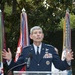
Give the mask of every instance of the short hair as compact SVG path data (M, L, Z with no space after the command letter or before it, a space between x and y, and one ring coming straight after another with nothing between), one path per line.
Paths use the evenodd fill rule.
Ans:
M42 28L39 26L35 26L30 29L30 34L32 34L34 30L37 30L38 29L42 31L43 32Z

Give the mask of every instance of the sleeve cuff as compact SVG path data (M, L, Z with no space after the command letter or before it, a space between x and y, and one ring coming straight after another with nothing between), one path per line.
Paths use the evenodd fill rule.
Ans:
M12 60L12 58L10 61L6 60L7 64L7 65L11 65L10 64Z
M68 65L71 66L71 61L68 62L67 60Z

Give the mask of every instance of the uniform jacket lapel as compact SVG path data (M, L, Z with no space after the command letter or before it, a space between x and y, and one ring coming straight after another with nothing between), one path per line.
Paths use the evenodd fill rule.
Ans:
M35 46L31 45L31 52L33 56L33 58L34 58L36 62L40 62L42 60L45 53L45 44L42 44L41 51L41 52L39 56L39 60L37 60L35 52L34 47Z
M31 46L31 52L34 60L37 61L35 52L33 44Z
M45 53L45 44L42 44L40 56L39 54L39 60L38 61L40 62L42 60Z

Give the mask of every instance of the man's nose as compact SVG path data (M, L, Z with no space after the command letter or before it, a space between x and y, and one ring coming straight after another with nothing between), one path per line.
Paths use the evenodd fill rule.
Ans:
M37 35L40 35L40 33L37 33Z

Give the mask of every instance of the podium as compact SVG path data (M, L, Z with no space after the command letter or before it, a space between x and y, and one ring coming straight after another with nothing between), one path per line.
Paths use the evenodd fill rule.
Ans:
M15 71L14 70L13 75L67 75L67 73L60 72L56 72L44 71Z

